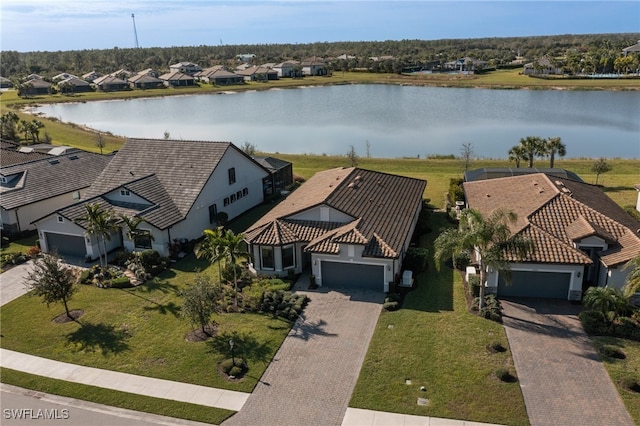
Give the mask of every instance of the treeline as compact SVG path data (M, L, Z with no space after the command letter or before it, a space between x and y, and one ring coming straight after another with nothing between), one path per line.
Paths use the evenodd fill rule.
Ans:
M19 52L15 51L1 51L0 56L0 76L16 80L34 72L48 78L63 72L79 75L95 70L102 73L110 73L120 69L137 70L151 68L161 71L168 70L169 65L183 61L195 62L203 68L221 64L231 65L236 63L236 55L247 54L256 55L252 62L257 64L282 62L288 60L301 60L312 57L331 59L328 64L336 70L366 69L388 73L388 66L378 67L372 57L393 56L393 61L407 67L420 66L435 62L443 63L465 57L470 57L489 62L490 67L509 66L517 57L529 62L544 56L555 58L569 58L573 61L587 61L596 68L595 72L612 72L613 61L621 55L622 49L638 42L640 33L620 34L566 35L527 37L428 40L411 40L368 42L323 42L304 44L273 44L167 47L98 49L92 50ZM344 59L335 59L342 55L349 55ZM396 70L402 68L397 65L392 68Z

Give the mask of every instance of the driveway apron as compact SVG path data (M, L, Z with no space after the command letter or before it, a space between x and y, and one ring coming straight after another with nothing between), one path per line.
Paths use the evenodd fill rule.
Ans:
M341 425L380 313L383 294L363 291L345 291L321 290L307 293L311 300L304 312L304 316L297 321L258 384L241 410L222 424L226 425L259 425L263 426L310 425L318 426Z
M25 284L27 276L31 270L33 265L32 261L28 261L28 262L15 266L0 274L0 305L3 305L25 294L29 291Z
M564 301L533 299L516 299L509 301L502 301L504 312L503 320L531 425L577 425L630 426L634 424L590 340L584 331L577 316L581 308Z

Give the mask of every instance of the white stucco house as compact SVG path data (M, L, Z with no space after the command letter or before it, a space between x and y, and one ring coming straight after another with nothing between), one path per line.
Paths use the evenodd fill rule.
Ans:
M517 214L518 220L511 230L515 234L521 234L532 240L535 247L533 252L523 259L510 256L512 275L511 282L507 282L499 271L488 270L487 290L501 297L533 297L581 300L583 292L590 286L611 286L619 289L624 286L629 270L622 269L626 263L640 254L640 223L614 202L596 186L571 179L539 173L466 182L464 186L467 207L475 209L487 216L499 208L510 210Z
M113 156L102 155L76 150L66 154L51 156L35 152L27 153L2 149L3 163L15 157L18 163L0 167L0 228L3 234L12 234L35 229L34 220L58 209L85 198L90 186L111 160Z
M422 206L426 181L351 167L331 169L316 174L245 231L244 235L252 256L254 269L261 274L285 276L290 270L298 274L305 269L310 270L318 285L328 287L373 289L377 291L389 291L389 282L393 282L401 273L402 262L411 240Z
M107 250L123 247L131 251L135 249L154 249L164 256L169 255L169 244L174 241L198 239L206 228L216 227L219 220L218 214L224 212L230 220L264 201L264 185L269 182L269 172L230 142L135 139L129 139L95 181L82 201L57 210L36 220L41 246L44 252L56 251L61 255L96 259L99 253L97 239L86 232L86 224L81 219L86 213L86 204L97 204L118 214L143 218L136 244L126 238L126 231L115 230L109 240Z

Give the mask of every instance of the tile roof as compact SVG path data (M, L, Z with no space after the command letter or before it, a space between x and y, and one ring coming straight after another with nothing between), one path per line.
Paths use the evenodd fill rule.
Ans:
M128 139L88 191L87 197L98 196L122 187L126 188L157 206L157 211L144 213L144 217L156 227L163 229L185 218L224 154L230 149L238 149L229 142L222 142L152 139Z
M259 220L245 232L246 239L253 244L269 244L276 245L294 238L299 242L307 242L307 252L338 253L340 243L364 245L364 256L394 258L398 256L409 232L416 211L420 206L427 181L356 168L337 168L320 172L315 175ZM325 205L351 217L347 223L294 221L291 217L306 210L321 205ZM294 223L300 226L289 239L283 239L276 233L275 223L289 225Z
M518 220L512 230L515 234L520 232L530 237L535 242L535 252L523 261L565 264L580 264L589 263L580 249L574 247L575 242L591 236L598 236L609 243L609 250L599 253L601 260L608 266L616 265L634 258L640 253L640 223L634 219L597 187L585 183L558 177L551 177L541 173L463 183L469 207L477 210L486 215L499 208L505 208L511 210L518 215Z
M45 158L50 158L47 154L42 153L33 151L28 153L18 151L15 149L6 149L2 148L0 151L0 167L3 167L16 164L28 162Z
M8 210L60 195L89 187L115 156L111 155L103 155L82 151L52 157L48 156L39 160L2 167L0 170L5 177L14 176L7 184L2 184L0 191L1 195L0 204L3 208Z

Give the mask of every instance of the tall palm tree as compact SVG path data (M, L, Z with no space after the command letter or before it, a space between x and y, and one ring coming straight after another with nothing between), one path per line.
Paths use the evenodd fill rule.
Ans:
M545 149L545 142L542 138L535 136L528 136L525 138L520 138L520 145L522 148L524 155L523 159L526 159L528 162L528 167L532 169L534 159L539 156L544 155Z
M79 222L86 222L86 232L88 235L95 236L98 242L98 251L100 263L103 267L107 265L107 250L106 241L110 240L112 231L114 231L117 227L117 218L112 211L103 209L98 203L85 205L86 214L74 221ZM104 256L104 263L103 260L103 254Z
M218 262L219 282L222 282L221 267L221 261L224 257L223 254L224 250L223 245L224 243L223 238L225 234L224 232L224 228L220 226L214 229L206 229L203 231L204 239L194 247L194 253L198 259L203 258L207 260L212 264Z
M501 273L505 278L510 279L510 267L509 260L514 257L520 259L526 256L533 248L533 242L519 234L513 235L510 226L516 222L517 218L516 214L510 211L496 210L485 218L478 210L468 209L461 214L459 227L446 230L437 237L434 243L435 250L434 257L438 266L441 259L463 252L475 252L475 257L478 264L480 283L479 306L482 311L484 301L487 270L491 268Z
M135 252L136 244L140 234L139 225L147 221L143 218L136 216L131 217L123 214L118 216L118 217L126 227L125 235L129 240L133 242ZM153 241L154 239L153 235L149 234L149 238Z
M516 165L516 169L520 167L520 163L524 158L525 160L525 154L521 146L520 145L516 145L511 148L508 153L509 158L508 156L509 161L514 161Z
M549 155L550 159L550 168L554 168L554 162L556 153L559 157L564 157L566 154L566 146L562 142L560 137L549 137L545 143L545 147L546 155Z
M625 286L624 287L624 293L627 298L633 296L636 292L640 291L640 255L629 261L625 264L624 269L632 269L627 277Z
M237 309L237 276L236 265L239 258L247 256L250 254L244 249L244 238L243 234L236 234L231 230L227 230L222 237L222 256L226 259L228 259L233 269L235 298L234 305Z

